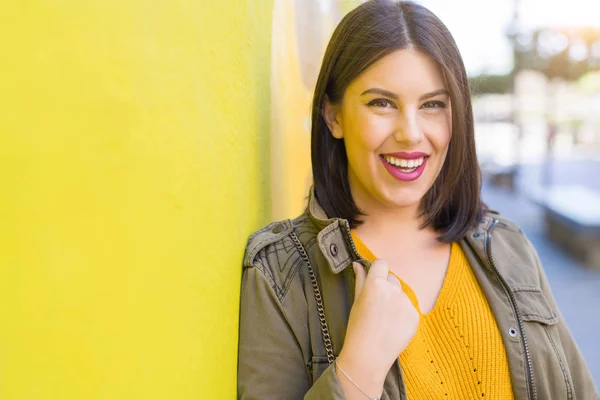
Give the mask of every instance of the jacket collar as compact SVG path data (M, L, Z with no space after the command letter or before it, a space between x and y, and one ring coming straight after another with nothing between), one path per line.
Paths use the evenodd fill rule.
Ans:
M310 218L313 223L320 231L332 223L336 221L344 221L343 219L337 218L329 218L321 206L316 198L314 187L311 187L309 195L308 204L308 213Z
M338 274L354 262L359 262L368 267L369 265L368 261L362 259L358 253L350 232L350 226L347 220L340 218L329 218L317 200L315 194L313 186L310 191L307 211L308 215L312 222L318 229L317 242L320 249L328 263L330 269L334 274ZM461 246L470 246L481 260L487 260L487 256L485 246L489 237L488 232L499 222L494 218L497 213L490 211L474 226L468 230L464 238L460 240Z
M323 209L317 201L313 187L310 191L307 213L312 222L317 228L319 232L317 235L317 243L331 270L334 274L338 274L354 262L360 262L364 264L366 261L361 258L357 251L351 236L349 222L341 218L329 218Z

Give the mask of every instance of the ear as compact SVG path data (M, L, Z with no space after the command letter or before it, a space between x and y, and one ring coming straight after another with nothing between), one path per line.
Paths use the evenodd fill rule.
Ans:
M339 106L332 104L329 99L327 95L325 95L322 112L323 117L333 137L337 139L343 139L343 132L340 125L339 120Z

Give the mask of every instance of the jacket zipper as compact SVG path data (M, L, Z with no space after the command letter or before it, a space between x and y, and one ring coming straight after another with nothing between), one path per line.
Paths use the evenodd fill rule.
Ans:
M513 293L504 279L499 272L495 264L491 247L492 232L500 221L494 219L493 223L487 232L485 243L485 248L486 254L490 262L491 267L509 295L510 300L517 317L520 332L522 339L523 347L526 357L527 363L528 379L527 383L529 388L528 397L531 400L537 400L537 391L535 385L535 378L533 372L533 367L530 353L524 326L520 312L517 306L516 300Z
M347 236L351 245L351 248L354 254L353 254L357 259L361 259L361 257L359 254L354 242L352 238L351 229L348 221L344 219L344 226L346 230L347 234Z

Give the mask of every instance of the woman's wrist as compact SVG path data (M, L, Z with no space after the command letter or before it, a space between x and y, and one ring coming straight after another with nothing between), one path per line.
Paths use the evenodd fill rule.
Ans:
M336 373L340 382L348 399L376 399L380 398L382 392L385 379L385 375L375 374L371 368L365 368L364 363L353 362L345 358L341 353L336 362Z

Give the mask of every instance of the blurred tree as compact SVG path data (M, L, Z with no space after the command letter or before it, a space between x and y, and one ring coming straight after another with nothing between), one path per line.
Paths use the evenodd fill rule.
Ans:
M572 28L568 29L550 28L541 28L532 32L520 34L517 39L516 43L522 69L528 69L540 71L551 80L558 78L567 81L575 81L590 71L600 70L600 30L591 28Z
M593 71L600 70L600 30L592 28L579 27L575 28L542 28L526 33L517 33L514 37L515 58L519 60L519 68L540 71L548 78L547 129L546 143L547 147L546 161L543 170L542 184L546 187L552 186L552 169L554 148L558 130L557 112L556 89L554 82L559 81L574 82ZM573 135L574 143L578 141L580 130L580 124L572 120L571 131Z
M483 74L468 78L473 95L486 94L505 94L511 91L510 75L500 75Z

